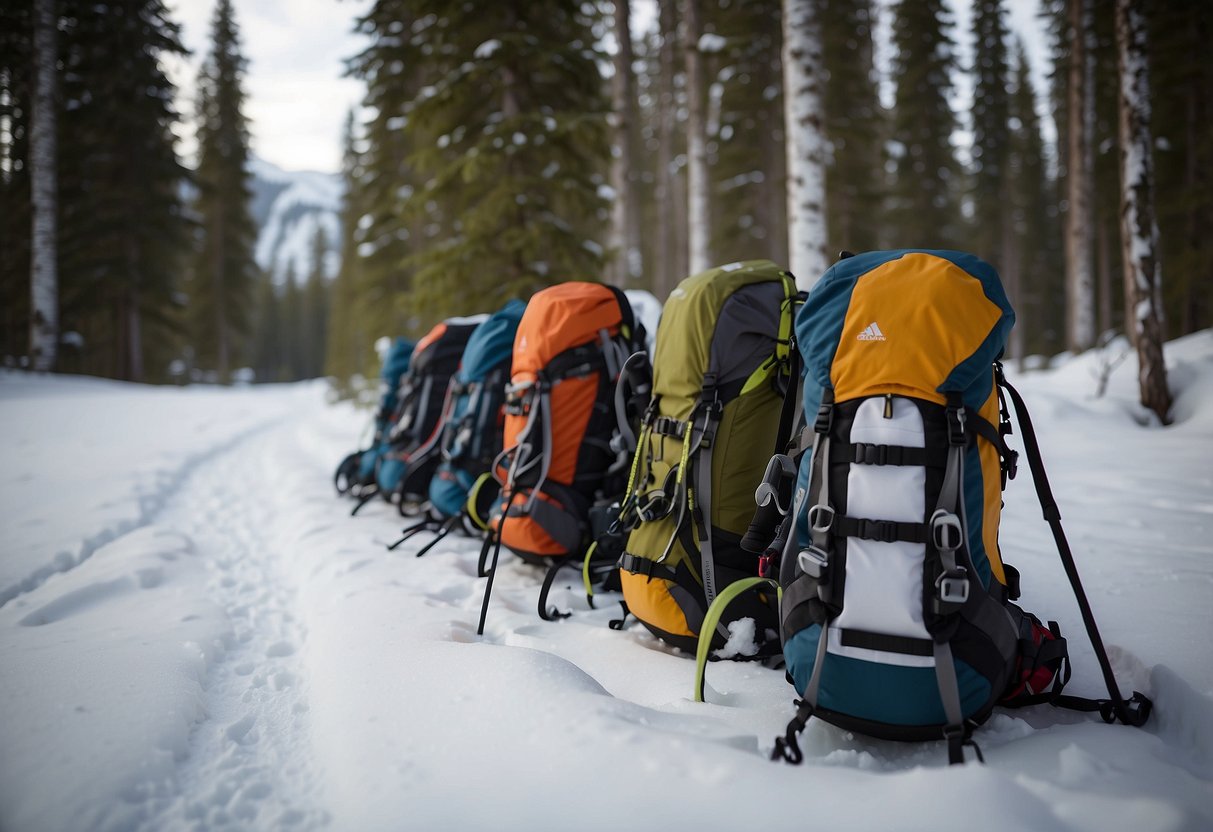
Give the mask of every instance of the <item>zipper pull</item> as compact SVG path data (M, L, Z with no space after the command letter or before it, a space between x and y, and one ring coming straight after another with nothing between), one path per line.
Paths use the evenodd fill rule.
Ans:
M893 394L885 394L885 402L883 414L883 418L888 419L893 419Z

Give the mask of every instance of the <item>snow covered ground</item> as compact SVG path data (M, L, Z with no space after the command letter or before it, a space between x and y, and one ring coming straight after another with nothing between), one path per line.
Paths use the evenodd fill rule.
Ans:
M1029 400L1072 546L1124 689L1152 695L1156 714L1143 731L1046 708L997 715L977 734L988 764L949 768L941 744L908 745L869 740L814 721L804 735L805 766L768 763L766 754L792 714L793 692L780 671L722 661L709 667L707 705L691 702L693 665L634 626L621 634L606 627L619 608L608 596L591 612L571 571L552 599L573 618L546 624L535 613L539 571L504 557L484 638L474 635L484 581L475 578L477 543L455 539L418 560L423 539L386 552L402 524L392 508L376 502L352 519L329 485L333 466L356 442L366 415L326 403L322 383L243 389L157 389L84 379L0 375L0 829L12 832L71 830L258 829L775 829L1199 830L1213 827L1213 333L1207 331L1168 345L1178 422L1165 430L1148 421L1134 402L1132 358L1113 373L1107 397L1094 400L1093 354L1013 378ZM1004 557L1023 571L1026 607L1062 623L1076 660L1071 692L1098 697L1102 683L1025 468L1009 489L1002 533Z

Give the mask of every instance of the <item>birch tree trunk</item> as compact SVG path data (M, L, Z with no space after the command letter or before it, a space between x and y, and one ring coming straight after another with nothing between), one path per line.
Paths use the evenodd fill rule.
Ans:
M635 159L637 112L632 44L630 30L630 0L615 0L614 30L617 43L612 91L615 126L615 146L612 160L611 175L615 198L612 208L612 242L616 252L616 259L612 267L613 281L618 286L634 285L644 272L640 242L640 207L639 192L635 182Z
M698 46L702 30L699 0L685 0L683 47L686 72L688 107L687 139L688 151L688 234L689 270L692 275L710 268L710 186L707 156L704 105L705 91L701 53Z
M1088 68L1093 63L1088 36L1091 29L1091 0L1068 0L1069 21L1071 29L1071 53L1068 71L1068 103L1067 203L1065 248L1067 313L1066 337L1068 349L1077 352L1090 348L1095 340L1095 299L1092 260L1092 207L1091 203L1093 160L1092 138L1093 128L1093 89Z
M30 162L32 216L31 231L31 311L30 350L31 366L36 372L50 372L54 367L57 353L58 333L57 207L58 186L56 160L57 130L56 103L57 17L54 0L34 0L34 41L35 79L31 117Z
M823 72L818 0L783 0L783 54L787 168L788 242L790 266L800 289L810 289L828 267L825 203L825 144L822 113L821 81Z
M659 56L658 99L658 143L656 167L655 200L657 204L656 272L654 288L658 298L664 302L683 275L678 274L678 265L675 258L676 218L675 182L672 169L676 111L677 107L674 90L674 77L676 70L675 44L677 27L677 15L676 0L659 0L659 26L661 41Z
M1115 20L1120 83L1119 110L1119 136L1121 149L1122 185L1121 205L1123 258L1126 290L1131 292L1133 304L1126 312L1127 322L1136 333L1136 346L1139 363L1140 402L1167 424L1172 402L1167 382L1163 348L1163 312L1158 230L1154 202L1154 175L1150 126L1150 93L1147 54L1147 23L1141 0L1117 0Z

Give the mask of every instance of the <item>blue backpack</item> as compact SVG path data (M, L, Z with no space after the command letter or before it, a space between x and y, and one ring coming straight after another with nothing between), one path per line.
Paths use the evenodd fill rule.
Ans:
M380 379L380 398L373 422L373 435L369 447L353 452L343 459L334 476L334 484L339 495L363 496L364 491L375 486L375 470L378 460L389 448L388 438L396 411L401 378L407 372L415 344L409 339L398 337L392 343L383 361Z

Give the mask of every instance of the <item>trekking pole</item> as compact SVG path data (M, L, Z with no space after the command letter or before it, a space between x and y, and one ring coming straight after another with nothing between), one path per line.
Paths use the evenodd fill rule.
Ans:
M388 551L393 551L417 533L431 527L431 521L427 519L403 529L401 537L393 543L387 546Z
M1083 622L1100 666L1111 702L1112 714L1124 724L1139 727L1146 723L1152 709L1152 700L1136 690L1127 701L1122 697L1067 540L1060 521L1061 515L1047 478L1031 418L1021 395L1005 378L1000 364L996 364L997 383L1010 394L1020 426L1034 484L1045 519L1050 525L1060 557L1078 604ZM1112 722L1107 713L1101 713L1105 721Z
M440 542L454 530L460 519L457 515L446 520L438 529L434 538L416 553L415 557L421 557L431 550L436 544Z
M355 516L361 508L372 500L379 492L378 487L373 487L366 495L360 495L357 503L351 511L350 516Z
M492 546L492 563L487 572L487 579L477 631L477 635L483 635L491 593L501 547L500 522ZM485 540L487 545L490 540Z

